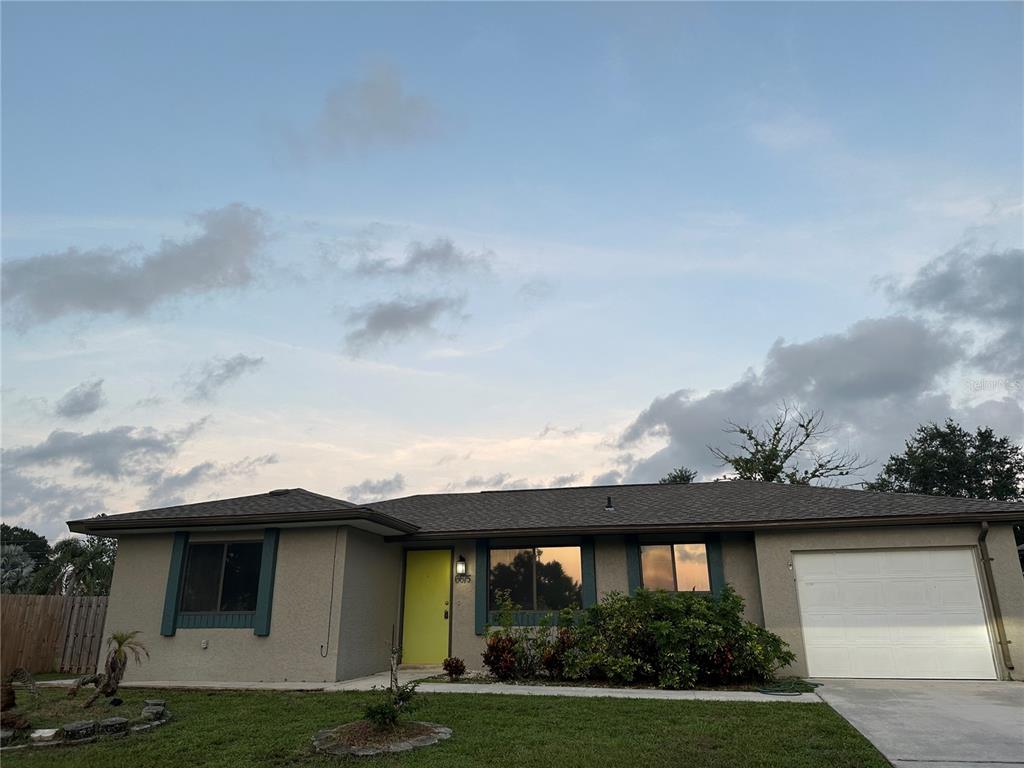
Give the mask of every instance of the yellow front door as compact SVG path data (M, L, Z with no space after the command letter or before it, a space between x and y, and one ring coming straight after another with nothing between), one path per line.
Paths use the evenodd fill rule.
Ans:
M449 632L452 567L450 550L407 550L406 557L402 644L402 661L406 664L439 664L449 654Z

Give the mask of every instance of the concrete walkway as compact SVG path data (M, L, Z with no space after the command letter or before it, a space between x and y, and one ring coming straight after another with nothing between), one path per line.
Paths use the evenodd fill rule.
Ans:
M991 681L871 680L827 679L817 691L818 695L871 741L896 768L1007 768L1024 765L1024 683Z
M526 685L499 683L457 683L428 682L420 684L418 690L424 693L519 695L564 697L720 701L811 703L821 703L820 699L813 692L792 696L773 696L751 691L691 690L678 691L655 689L615 688L580 686ZM183 682L175 681L124 682L121 688L149 688L172 689L312 691L336 692L345 691L364 691L388 686L390 677L388 671L352 680L332 682L260 682L238 683L206 681ZM441 667L420 667L416 668L399 668L399 682L404 683L442 675ZM43 686L68 686L72 681L42 681Z

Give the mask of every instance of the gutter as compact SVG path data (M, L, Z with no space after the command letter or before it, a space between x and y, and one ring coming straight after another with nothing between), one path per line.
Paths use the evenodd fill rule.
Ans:
M723 523L705 522L682 524L631 524L473 529L441 530L419 530L404 536L387 537L391 540L440 540L470 538L503 538L572 535L611 535L703 532L745 532L767 530L785 530L899 526L912 525L972 524L985 520L1015 522L1021 519L1021 511L980 515L948 514L932 514L903 516L796 519L769 521L749 520Z
M988 521L982 521L978 539L983 572L995 622L998 643L1004 664L1007 670L1011 671L1015 669L1012 660L1009 647L1010 642L1006 636L1005 627L996 588L991 564L993 560L989 553L987 538L989 531L989 525Z

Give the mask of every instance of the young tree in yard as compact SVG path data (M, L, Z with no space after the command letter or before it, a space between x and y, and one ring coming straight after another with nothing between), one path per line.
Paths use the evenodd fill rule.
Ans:
M76 697L81 685L94 684L97 690L82 706L87 709L100 697L111 698L115 696L127 666L129 652L133 657L136 663L141 664L142 656L149 658L148 650L137 638L139 631L130 632L113 632L107 641L108 650L103 673L80 677L68 690L68 697Z
M695 479L698 473L684 466L680 466L670 472L659 480L659 484L689 484Z
M826 439L833 428L823 423L823 411L817 410L807 413L783 403L776 416L759 425L741 425L730 421L725 432L739 436L741 440L732 444L731 451L709 446L711 453L725 465L730 466L738 479L806 485L818 480L844 477L867 467L873 462L861 460L858 454L836 449L819 450L817 445Z
M990 427L980 427L972 434L949 418L942 427L935 423L921 425L906 443L904 452L890 457L875 481L864 484L869 490L1009 501L1024 501L1024 448L1007 437L998 437ZM1015 525L1017 544L1024 543L1024 525Z
M20 545L12 544L1 544L0 549L0 592L7 594L27 593L32 587L32 576L35 566L33 559Z

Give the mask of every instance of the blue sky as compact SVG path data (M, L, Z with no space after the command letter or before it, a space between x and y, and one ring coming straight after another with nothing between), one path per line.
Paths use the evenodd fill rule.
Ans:
M3 440L8 462L3 515L58 535L65 511L113 511L293 486L354 498L433 490L653 479L681 461L717 476L704 444L719 441L722 416L756 420L784 399L825 410L844 445L883 460L920 420L950 416L1021 436L1020 369L1000 341L1015 342L1022 300L1022 6L1009 3L819 4L3 4ZM858 344L880 351L856 370ZM847 377L830 390L823 382L837 365ZM102 451L111 462L99 468L85 451ZM915 325L863 325L887 317Z

